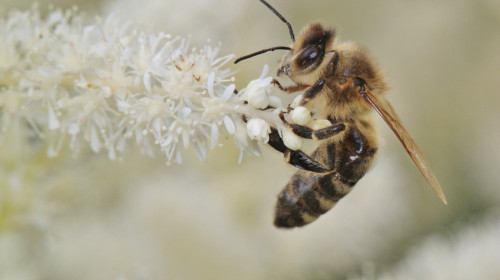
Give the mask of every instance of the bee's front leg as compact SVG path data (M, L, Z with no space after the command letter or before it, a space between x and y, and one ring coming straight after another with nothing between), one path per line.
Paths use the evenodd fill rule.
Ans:
M317 173L324 173L332 171L306 154L300 150L292 150L286 147L277 129L271 127L271 132L269 135L269 139L268 144L279 152L283 153L285 158L286 162L300 169Z
M314 99L323 88L326 81L322 78L320 78L315 84L311 86L305 85L300 84L288 87L283 87L275 78L271 83L275 85L281 90L287 93L292 93L303 90L307 88L308 88L304 93L301 98L297 105L299 106L303 106L309 102L310 100Z
M295 85L287 87L283 87L279 82L278 80L274 79L273 79L271 83L278 87L281 90L287 93L292 93L303 90L309 86L306 85Z

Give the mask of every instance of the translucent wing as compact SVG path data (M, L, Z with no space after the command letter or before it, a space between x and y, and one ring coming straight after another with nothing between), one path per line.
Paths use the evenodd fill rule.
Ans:
M398 138L411 158L434 191L444 204L447 204L445 196L438 180L424 156L410 135L404 127L398 116L390 104L383 99L379 99L368 90L363 90L361 94L366 101L369 102L380 115L388 125Z

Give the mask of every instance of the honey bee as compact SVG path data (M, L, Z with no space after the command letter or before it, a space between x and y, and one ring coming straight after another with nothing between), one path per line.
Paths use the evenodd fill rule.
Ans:
M287 76L295 85L284 88L276 79L272 82L282 90L289 93L305 90L296 104L310 108L316 118L330 120L331 126L315 130L306 126L290 123L285 116L291 109L281 114L282 120L299 137L318 140L320 144L310 156L300 150L292 150L286 147L277 128L272 128L268 144L283 154L287 162L299 169L293 176L278 196L274 222L275 226L288 228L303 226L315 220L330 209L342 198L350 192L353 187L364 175L370 167L378 148L377 138L371 113L374 109L393 131L422 174L443 203L447 204L445 196L435 175L418 147L405 128L385 96L388 89L384 76L367 50L353 43L340 43L335 41L336 33L335 28L327 28L317 23L310 24L303 29L296 40L290 23L264 0L259 0L265 5L287 25L292 42L290 46L280 46L266 49L238 58L235 63L269 51L286 50L276 76Z

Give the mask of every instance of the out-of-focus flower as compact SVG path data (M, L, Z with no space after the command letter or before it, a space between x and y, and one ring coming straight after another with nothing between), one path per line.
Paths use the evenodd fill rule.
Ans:
M54 10L44 19L35 7L28 11L14 11L0 21L0 103L2 134L16 128L36 135L49 141L48 156L56 156L63 145L68 142L72 151L76 153L86 144L95 152L106 150L110 159L117 159L131 146L137 147L145 154L154 155L156 150L161 150L169 161L182 162L181 148L194 150L201 161L218 142L222 126L228 134L233 135L236 146L244 153L259 154L256 141L267 141L270 125L283 129L277 112L282 110L280 98L270 95L271 77L266 77L268 69L267 65L259 78L250 82L246 88L237 93L231 76L234 72L226 66L232 55L218 56L218 49L208 44L200 49L190 48L186 40L166 34L148 34L141 30L132 28L111 16L104 19L96 18L93 23L87 24L84 16L75 9L66 11ZM248 135L245 118L257 118L266 123L257 134Z
M447 235L439 234L434 234L423 239L421 243L408 251L407 255L403 258L393 267L389 269L387 268L377 277L373 271L369 273L364 272L362 276L348 278L351 280L374 279L384 280L401 279L496 279L500 278L500 268L498 267L500 244L497 239L500 233L500 217L498 209L493 209L480 221L466 227L460 227L460 230Z

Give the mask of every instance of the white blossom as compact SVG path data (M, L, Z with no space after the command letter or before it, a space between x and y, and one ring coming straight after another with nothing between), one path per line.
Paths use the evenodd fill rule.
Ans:
M260 77L250 82L246 88L237 93L232 76L234 72L227 65L234 55L219 56L217 48L208 44L199 49L191 48L185 39L164 33L149 34L139 29L135 29L111 16L104 19L96 18L91 22L75 9L66 11L52 10L44 19L35 7L27 11L15 11L0 20L0 121L2 125L2 133L22 129L27 133L35 133L49 143L48 156L56 156L63 145L69 144L74 154L87 147L96 152L106 151L111 159L118 159L133 146L146 154L153 155L159 150L165 155L168 161L182 162L181 149L192 149L201 161L209 151L217 146L221 134L226 133L233 136L235 144L241 151L240 161L245 151L251 155L259 154L258 142L267 142L271 125L281 131L286 127L277 115L283 110L280 99L270 93L272 77L267 77L268 68L266 64ZM260 124L252 129L252 123L246 124L245 119L261 119Z

